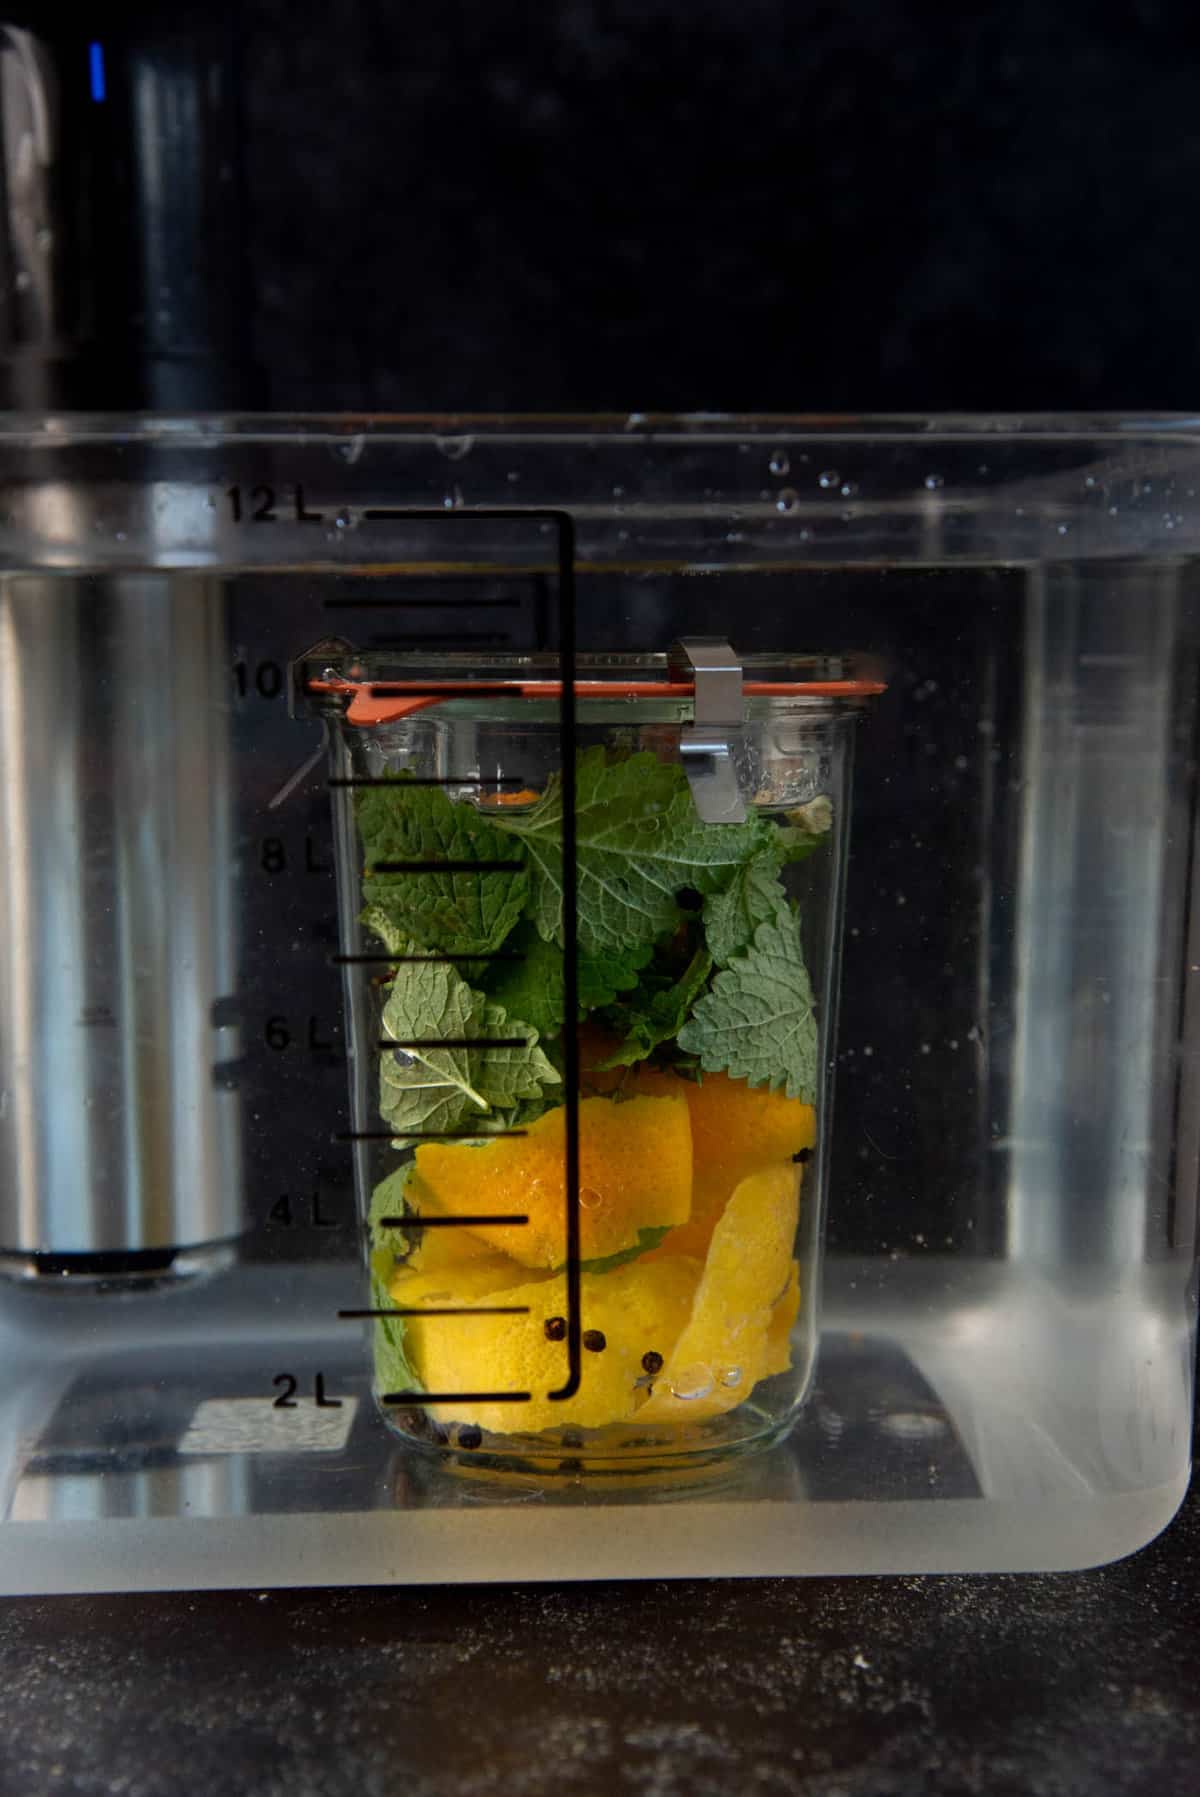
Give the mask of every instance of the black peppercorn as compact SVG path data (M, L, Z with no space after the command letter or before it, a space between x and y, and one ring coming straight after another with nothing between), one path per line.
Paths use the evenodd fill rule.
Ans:
M643 1355L641 1363L644 1370L647 1374L656 1375L662 1370L664 1363L663 1356L654 1350L650 1350Z
M675 893L676 902L680 909L692 912L699 911L703 904L703 895L695 889L690 887L683 887Z
M544 1333L547 1340L554 1341L561 1341L567 1336L567 1320L560 1316L546 1318L544 1325Z
M457 1439L458 1445L462 1448L470 1450L476 1449L482 1444L482 1431L478 1426L469 1425L459 1429Z
M812 1157L812 1149L806 1147L795 1153L792 1158L795 1163L806 1164Z
M583 1347L591 1352L598 1353L603 1352L607 1345L606 1338L603 1332L595 1329L584 1331L582 1338Z

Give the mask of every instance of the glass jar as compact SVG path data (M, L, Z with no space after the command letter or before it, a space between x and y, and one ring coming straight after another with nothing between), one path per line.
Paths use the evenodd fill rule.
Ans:
M652 656L579 656L567 740L555 657L358 655L343 644L309 685L331 723L358 1188L369 1260L376 1396L391 1427L461 1463L550 1474L697 1468L778 1438L803 1402L814 1364L839 937L855 716L877 686L848 670L845 658L737 656L711 644ZM575 852L564 851L564 810L573 812Z

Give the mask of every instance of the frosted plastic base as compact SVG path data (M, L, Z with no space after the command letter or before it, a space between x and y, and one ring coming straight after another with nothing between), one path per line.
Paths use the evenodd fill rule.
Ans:
M709 1479L465 1478L399 1443L373 1408L364 1340L350 1344L336 1314L351 1268L243 1269L165 1302L10 1295L0 1309L0 1350L13 1377L0 1401L0 1589L12 1593L293 1585L820 1574L1071 1570L1133 1553L1167 1525L1187 1490L1192 1393L1191 1308L1187 1269L1169 1265L1056 1276L1004 1263L833 1263L827 1271L825 1321L813 1392L789 1434L765 1452L736 1457ZM280 1410L271 1394L275 1366L293 1369L297 1402ZM287 1279L291 1303L272 1302Z

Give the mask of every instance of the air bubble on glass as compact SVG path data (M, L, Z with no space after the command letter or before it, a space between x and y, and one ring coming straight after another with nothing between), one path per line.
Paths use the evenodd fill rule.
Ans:
M460 509L465 503L461 488L456 483L443 497L443 505L445 509Z
M787 452L783 450L777 450L771 456L768 463L769 471L772 475L780 477L785 476L790 472L791 463Z
M829 490L839 485L840 477L837 471L832 469L821 472L818 477L818 484L822 489Z
M944 487L944 478L941 474L935 473L931 473L926 476L924 480L924 485L927 490L934 491Z
M711 1394L713 1390L713 1378L712 1369L706 1364L698 1363L680 1370L668 1384L668 1388L672 1395L682 1401L690 1401L702 1398Z
M775 509L782 514L789 514L795 512L799 505L799 496L793 488L785 488L780 491L775 501Z

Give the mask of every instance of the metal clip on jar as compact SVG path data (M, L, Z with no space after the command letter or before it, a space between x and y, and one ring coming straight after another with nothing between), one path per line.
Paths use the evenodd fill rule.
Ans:
M574 762L562 752L553 657L360 657L345 643L318 645L303 661L306 689L331 722L358 1184L368 1240L376 1393L391 1427L472 1466L587 1474L695 1468L778 1438L801 1405L813 1370L830 1096L828 1087L855 715L879 687L822 658L737 656L727 642L693 639L646 658L580 657L576 665ZM573 781L576 842L573 883L562 873L562 793ZM579 1016L565 1016L566 958L574 935ZM564 928L563 891L575 885L575 931ZM578 1182L566 1178L570 1135L577 1141ZM577 1030L577 1055L565 1055L565 1030Z

